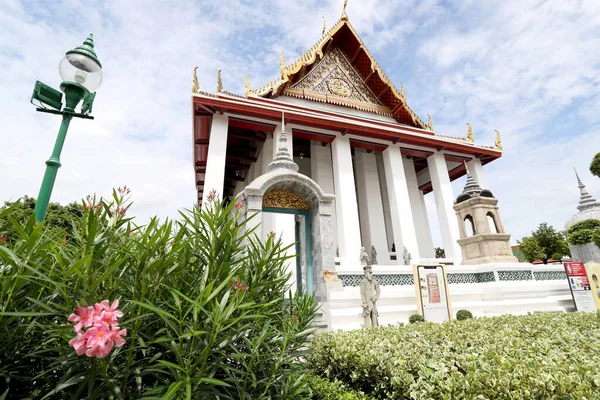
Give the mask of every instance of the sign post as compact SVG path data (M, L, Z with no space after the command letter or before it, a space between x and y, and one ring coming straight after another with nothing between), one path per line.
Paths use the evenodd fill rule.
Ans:
M585 266L583 262L565 262L564 267L569 281L569 285L577 311L590 312L596 312L596 307L594 297L592 293L590 282L587 275Z
M414 279L419 310L425 321L438 322L445 322L450 320L452 315L450 304L448 285L444 265L418 265L414 264Z

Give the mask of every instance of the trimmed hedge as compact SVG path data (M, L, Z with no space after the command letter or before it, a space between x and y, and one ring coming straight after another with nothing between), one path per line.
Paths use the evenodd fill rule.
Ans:
M340 381L332 382L326 379L313 375L307 375L308 393L308 399L315 400L368 400L369 398L363 394L363 393L347 389Z
M419 314L414 314L409 317L409 323L412 324L419 322L423 322L425 321L423 316Z
M473 317L472 313L468 310L464 309L460 310L456 313L456 318L459 322L460 321L473 318Z
M575 313L561 314L545 313L522 316L506 316L455 321L442 324L427 323L399 326L390 326L358 331L320 334L313 338L307 360L314 373L330 380L337 380L376 399L592 399L600 395L600 313Z

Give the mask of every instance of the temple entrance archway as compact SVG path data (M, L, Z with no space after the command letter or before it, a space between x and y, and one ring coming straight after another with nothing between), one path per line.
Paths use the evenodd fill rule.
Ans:
M333 270L335 253L333 246L333 239L331 215L332 202L335 196L325 194L318 184L308 177L295 171L284 169L278 169L269 172L257 178L237 196L245 201L247 216L255 215L251 221L252 227L264 222L266 227L269 222L269 215L293 215L295 219L292 228L294 237L298 236L300 248L300 264L295 264L296 285L310 295L314 294L317 300L324 300L326 296L323 271L327 269ZM301 224L296 230L296 222ZM307 284L302 286L302 280ZM274 231L278 235L282 232Z

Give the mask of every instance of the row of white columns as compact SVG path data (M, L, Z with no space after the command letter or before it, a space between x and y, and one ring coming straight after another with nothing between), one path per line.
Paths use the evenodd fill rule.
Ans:
M402 157L399 145L390 145L383 153L381 158L372 153L357 150L353 164L349 136L338 136L331 144L331 150L317 143L311 145L311 176L325 192L335 194L335 208L333 232L337 230L336 244L343 265L348 268L359 267L359 252L362 245L370 255L372 246L376 248L380 263L386 263L388 252L394 242L399 263L405 246L413 260L435 257L423 192L419 189L413 161ZM427 160L446 257L454 259L456 264L460 262L459 232L453 208L454 197L444 153L436 151ZM208 191L215 189L219 196L223 194L228 121L227 115L213 115L205 179L203 202L207 201ZM276 142L282 128L278 124L272 138L268 137L264 143L257 161L249 169L247 184L257 177L267 172L267 167L277 150ZM470 171L481 187L487 187L480 160L474 159L468 163ZM264 229L277 229L278 221L263 220ZM288 142L292 148L292 134L288 131ZM355 180L354 163L357 167Z

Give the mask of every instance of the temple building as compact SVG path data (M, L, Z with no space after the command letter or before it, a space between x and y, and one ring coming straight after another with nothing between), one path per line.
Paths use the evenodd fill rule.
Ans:
M451 182L465 175L468 167L473 180L481 190L488 189L483 166L503 156L500 133L492 146L475 143L470 125L465 137L451 137L436 133L430 116L426 123L409 107L404 85L399 89L391 82L351 24L344 8L341 18L295 61L287 63L281 54L279 76L261 87L253 88L247 75L244 96L224 91L219 70L216 93L201 91L194 70L193 109L194 164L199 204L205 206L209 192L213 190L221 197L243 202L246 215L257 215L252 219L265 239L270 232L276 232L287 243L296 243L296 264L291 266L296 287L333 304L336 289L344 299L361 300L355 291L363 271L359 258L361 247L366 248L377 279L389 279L388 285L404 285L412 281L412 274L402 266L433 259L435 255L424 197L433 195L447 264L461 265L461 228L454 211L455 199ZM361 322L359 315L345 306L339 312L337 321L328 326L348 328ZM400 314L387 318L385 305L380 308L383 322L404 320L415 307L412 303ZM344 313L352 313L352 322L343 323ZM494 233L507 243L503 228ZM384 303L387 283L381 281ZM473 283L490 276L476 276Z

